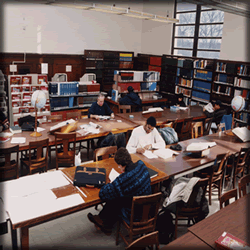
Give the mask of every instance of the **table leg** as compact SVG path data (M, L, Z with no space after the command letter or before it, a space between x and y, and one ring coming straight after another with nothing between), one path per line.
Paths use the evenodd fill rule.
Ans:
M21 249L24 250L29 250L29 229L28 227L24 227L22 228L21 229Z
M17 250L18 249L17 240L17 230L16 229L12 229L12 224L11 226L11 234L12 244L12 248L13 250Z

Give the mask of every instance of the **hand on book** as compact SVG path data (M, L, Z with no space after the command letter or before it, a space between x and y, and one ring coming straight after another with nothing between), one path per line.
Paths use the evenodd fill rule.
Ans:
M143 148L137 148L136 151L136 153L143 154L145 151L145 149Z

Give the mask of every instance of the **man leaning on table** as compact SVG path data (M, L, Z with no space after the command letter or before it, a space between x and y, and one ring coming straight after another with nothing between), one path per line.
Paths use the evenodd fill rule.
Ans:
M104 102L105 96L103 94L99 94L96 102L92 103L92 104L89 110L88 116L89 118L93 118L99 120L99 116L105 116L110 115L112 119L113 117L114 119L114 113L110 108L107 103Z
M125 148L122 147L117 150L114 160L118 165L122 172L112 183L107 184L102 187L99 193L101 200L106 202L103 208L98 215L94 215L90 213L87 214L89 220L94 223L97 228L101 230L108 235L112 233L112 229L114 224L116 223L120 216L129 224L130 220L132 200L133 196L150 195L152 192L150 182L150 176L147 169L146 165L140 160L136 162L132 162L131 156ZM140 214L135 214L136 218L140 219Z
M155 127L156 127L156 120L155 118L151 116L147 120L145 124L138 127L133 130L129 140L127 144L126 148L130 154L134 153L138 153L142 154L146 151L144 150L165 148L166 145L165 142Z

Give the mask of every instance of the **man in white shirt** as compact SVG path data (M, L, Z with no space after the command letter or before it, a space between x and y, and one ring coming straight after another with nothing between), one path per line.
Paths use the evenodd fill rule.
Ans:
M156 127L156 119L152 116L147 119L145 126L142 125L134 129L127 144L126 148L130 154L134 153L138 153L142 154L146 151L144 150L154 149L165 148L166 145L165 142L155 127Z

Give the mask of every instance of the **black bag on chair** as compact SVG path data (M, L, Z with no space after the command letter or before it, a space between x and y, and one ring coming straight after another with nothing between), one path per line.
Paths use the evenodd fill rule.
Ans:
M21 127L22 131L34 131L35 125L35 117L34 117L30 115L23 117L18 120L19 126ZM37 120L37 126L39 126L39 122Z

